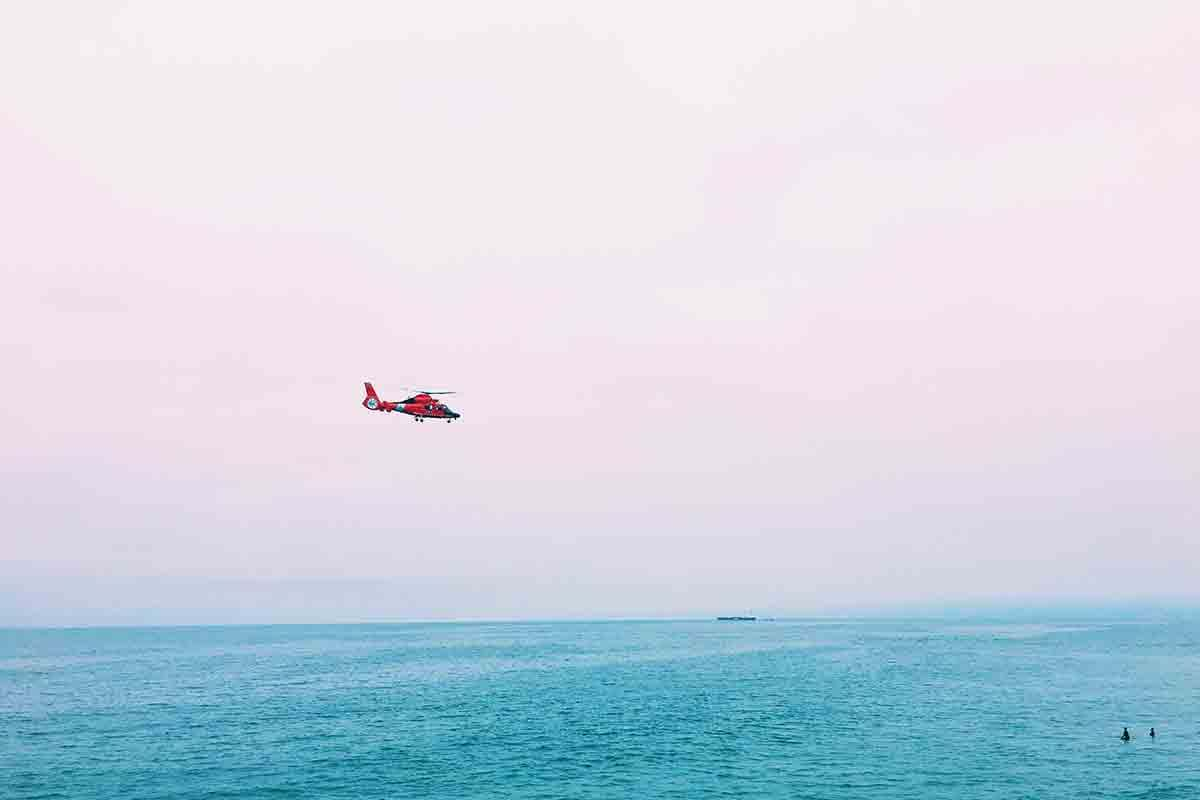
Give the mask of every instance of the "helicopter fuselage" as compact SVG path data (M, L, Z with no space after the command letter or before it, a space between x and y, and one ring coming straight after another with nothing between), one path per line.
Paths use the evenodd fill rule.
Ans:
M417 422L430 418L452 421L462 416L428 393L423 392L413 395L402 401L386 401L379 398L370 383L365 383L367 395L361 404L369 410L404 414L413 417Z

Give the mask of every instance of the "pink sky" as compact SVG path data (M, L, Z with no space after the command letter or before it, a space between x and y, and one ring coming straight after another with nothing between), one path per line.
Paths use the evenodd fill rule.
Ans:
M48 618L33 586L148 578L145 591L112 602L192 609L173 580L386 581L422 586L420 609L394 604L379 617L705 613L711 610L805 613L828 607L1009 598L1196 598L1200 499L1200 289L1195 226L1200 180L1199 13L1194 3L918 4L871 10L837 2L734 7L526 4L287 3L32 5L0 26L0 385L1 538L0 623ZM364 378L393 400L409 385L458 389L459 424L421 426L361 409ZM103 595L69 589L58 619L86 620ZM322 619L341 606L317 592L303 606Z

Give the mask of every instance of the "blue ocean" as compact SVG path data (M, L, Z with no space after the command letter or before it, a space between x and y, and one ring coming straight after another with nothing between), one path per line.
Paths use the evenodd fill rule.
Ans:
M1195 620L1036 622L1027 620L489 623L0 630L0 797L96 799L275 798L907 798L1200 798L1200 625ZM1128 725L1132 741L1117 738Z

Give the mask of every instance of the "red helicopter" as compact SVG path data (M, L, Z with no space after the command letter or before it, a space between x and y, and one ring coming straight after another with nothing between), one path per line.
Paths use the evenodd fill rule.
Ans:
M421 422L428 418L445 419L448 423L462 416L436 399L435 396L453 394L455 392L435 392L420 390L406 399L398 402L380 400L370 382L365 382L366 397L362 403L365 408L373 411L398 412L412 416L414 421Z

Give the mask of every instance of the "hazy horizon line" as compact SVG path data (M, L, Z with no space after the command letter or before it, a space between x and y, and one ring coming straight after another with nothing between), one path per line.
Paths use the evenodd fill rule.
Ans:
M1136 622L1149 624L1173 621L1180 615L1200 614L1200 598L1164 598L1138 601L1089 602L1085 601L1024 604L1008 602L923 605L899 605L849 608L807 612L785 612L733 610L706 613L605 615L589 614L558 616L460 616L349 618L280 619L207 621L137 621L0 623L0 631L59 630L213 628L240 627L328 627L404 625L535 624L668 623L716 622L718 616L739 615L754 617L757 622L800 622L829 623L925 621L929 622L982 621L1005 623Z

